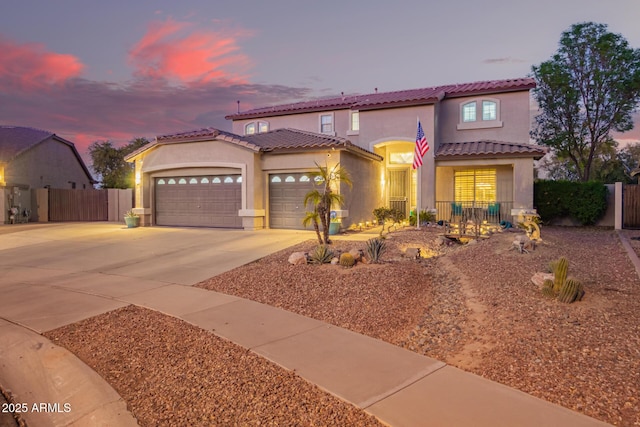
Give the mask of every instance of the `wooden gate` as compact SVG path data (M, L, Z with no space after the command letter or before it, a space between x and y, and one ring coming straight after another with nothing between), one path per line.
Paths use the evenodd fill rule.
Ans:
M48 195L49 213L49 221L108 221L108 192L106 189L102 190L90 189L49 189Z
M623 228L632 229L636 229L640 228L640 185L623 185Z

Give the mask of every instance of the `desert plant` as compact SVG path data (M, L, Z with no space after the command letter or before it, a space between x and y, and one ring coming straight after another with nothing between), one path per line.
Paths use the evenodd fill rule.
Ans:
M351 254L347 252L341 254L339 260L339 264L343 266L344 267L350 267L354 266L356 262L354 256Z
M568 279L562 287L558 296L558 301L565 303L571 303L575 301L580 301L584 294L583 285L575 279Z
M372 263L378 263L381 256L386 249L386 244L384 240L379 238L371 238L366 243L366 252L369 259Z
M419 218L420 224L428 223L432 223L436 221L436 216L433 212L425 210L423 210L419 212ZM409 222L410 220L410 225L415 226L416 224L416 218L415 211L412 211L410 215Z
M578 281L572 278L568 278L568 260L564 257L562 257L557 260L550 262L549 267L554 276L554 280L547 279L543 282L542 293L546 296L553 298L557 297L560 302L566 303L570 303L581 300L584 294L584 289L582 284Z
M382 227L380 231L380 236L382 236L384 230L385 224L387 220L390 216L390 209L385 207L379 207L375 209L374 209L372 213L376 219L377 223L382 226Z
M319 264L330 263L334 255L333 251L325 245L317 245L313 251L310 255L311 263L314 264Z
M129 218L137 218L140 216L134 212L132 208L125 213L124 217Z
M304 206L310 205L312 211L307 211L307 215L303 221L305 226L312 222L320 244L327 244L331 243L329 236L329 230L331 219L331 210L333 205L341 205L344 201L344 195L335 192L335 188L342 183L352 187L352 183L348 171L338 163L331 168L328 166L321 166L316 163L317 169L309 174L315 185L319 187L312 190L307 193L304 198ZM320 232L320 223L322 226L322 235Z

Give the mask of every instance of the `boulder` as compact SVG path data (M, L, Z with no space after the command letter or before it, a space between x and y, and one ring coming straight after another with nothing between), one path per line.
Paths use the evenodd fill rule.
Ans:
M531 281L541 289L543 286L545 280L547 279L554 280L554 275L551 273L536 272L531 279Z
M307 264L307 257L306 253L302 252L293 252L288 259L288 263L295 265L300 265Z
M420 248L407 248L405 252L405 256L409 258L416 259L420 258L421 250Z
M331 261L331 265L338 265L339 263L339 258L337 257L333 257Z
M355 261L360 261L362 257L363 254L361 250L354 248L355 249L351 249L349 252L353 257Z

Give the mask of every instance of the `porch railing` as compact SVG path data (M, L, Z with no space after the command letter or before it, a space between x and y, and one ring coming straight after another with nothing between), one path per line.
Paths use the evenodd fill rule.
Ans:
M447 201L436 201L436 207L437 211L436 218L437 221L445 221L450 223L472 221L478 223L499 224L502 220L511 221L511 210L513 205L512 201L481 202L477 201L465 202Z

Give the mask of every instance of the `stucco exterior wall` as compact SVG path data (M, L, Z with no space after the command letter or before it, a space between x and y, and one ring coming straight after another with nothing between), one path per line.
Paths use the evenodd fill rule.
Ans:
M43 188L47 186L54 188L68 189L72 188L71 182L76 182L76 189L92 188L90 180L71 148L67 145L52 138L50 138L22 154L5 166L5 181L8 186L15 185L23 185L32 188Z
M181 175L185 176L208 175L234 173L242 175L242 208L238 215L243 216L243 225L247 228L262 228L264 224L264 202L261 193L258 189L261 183L261 174L256 174L256 159L260 159L258 154L252 150L224 141L215 140L161 145L145 153L136 160L136 174L141 179L136 183L135 194L136 211L141 217L141 225L153 225L153 182L156 177Z
M483 159L464 161L442 161L438 163L436 179L438 183L436 191L436 197L438 201L453 201L454 170L472 168L497 168L497 195L498 201L513 201L513 209L533 209L533 183L534 177L532 160L528 158L512 158L510 159Z
M269 130L274 130L284 128L289 128L303 130L316 133L321 133L320 124L320 115L333 113L334 117L334 132L333 136L338 136L350 139L347 135L347 131L349 128L350 109L343 109L326 112L315 112L295 114L256 119L243 119L232 122L232 133L239 135L245 135L245 126L249 123L261 121L269 123Z
M516 92L446 99L440 103L438 114L438 140L444 143L477 141L484 139L520 143L529 143L529 132L531 123L529 107L529 91ZM481 102L482 99L497 99L500 104L498 119L503 123L501 127L466 129L457 129L460 122L460 111L461 105L474 100ZM477 125L481 125L481 108L477 110L478 117Z
M380 196L380 177L383 172L383 162L363 158L344 151L340 157L340 163L347 170L351 177L352 187L342 183L340 191L345 197L345 202L343 209L348 210L348 217L342 220L342 227L347 228L352 224L364 223L373 219L372 211L376 208L384 205L384 200Z

